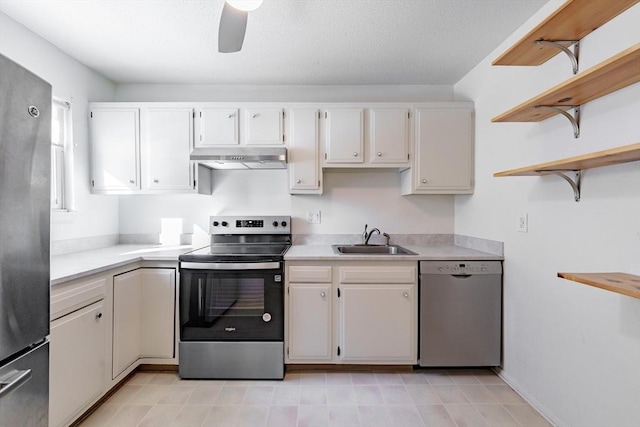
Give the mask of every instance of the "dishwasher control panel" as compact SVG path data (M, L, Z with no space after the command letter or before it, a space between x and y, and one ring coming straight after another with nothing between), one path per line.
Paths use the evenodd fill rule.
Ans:
M463 275L490 274L501 274L502 272L501 261L424 261L420 263L420 268L421 274L440 274Z

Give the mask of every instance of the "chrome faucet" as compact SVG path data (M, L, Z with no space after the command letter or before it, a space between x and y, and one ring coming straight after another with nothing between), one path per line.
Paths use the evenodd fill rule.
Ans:
M373 228L367 235L366 231L366 227L365 230L365 235L366 237L364 243L366 245L370 244L368 243L373 233L376 232L379 234L381 234L379 229L375 228Z

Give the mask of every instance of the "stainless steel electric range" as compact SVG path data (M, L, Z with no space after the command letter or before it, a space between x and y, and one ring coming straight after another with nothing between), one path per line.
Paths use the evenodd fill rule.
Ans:
M291 244L291 218L287 216L211 216L209 223L211 242L209 246L179 256L180 266L179 304L180 312L179 373L181 378L204 379L282 379L284 374L284 255Z

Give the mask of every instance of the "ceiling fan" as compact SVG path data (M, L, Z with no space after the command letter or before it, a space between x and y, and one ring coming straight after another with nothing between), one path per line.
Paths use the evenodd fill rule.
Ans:
M263 0L226 0L222 11L219 28L218 39L218 51L222 53L228 53L237 52L241 50L243 44L246 28L248 16L248 12L255 10L263 3Z

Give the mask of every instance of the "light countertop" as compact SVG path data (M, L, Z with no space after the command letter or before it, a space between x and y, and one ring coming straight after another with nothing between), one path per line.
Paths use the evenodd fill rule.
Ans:
M290 261L306 261L329 260L336 261L341 260L346 261L361 260L410 260L415 261L438 260L503 260L504 256L476 250L454 245L434 245L426 246L404 245L401 246L416 253L418 255L365 255L359 254L339 255L335 253L331 245L323 244L319 245L295 245L291 247L285 255L285 260Z
M197 248L189 246L134 245L118 245L104 248L53 256L51 258L50 278L52 286L85 276L102 272L128 264L141 261L177 261L179 255Z
M104 248L53 256L51 258L51 286L112 269L136 262L145 261L164 261L177 262L179 255L198 248L186 245L179 246L145 245L118 245ZM410 245L404 246L418 255L339 255L334 252L332 246L324 243L317 245L293 245L285 255L285 261L335 261L394 260L412 261L435 260L503 260L504 256L453 245L414 246Z

